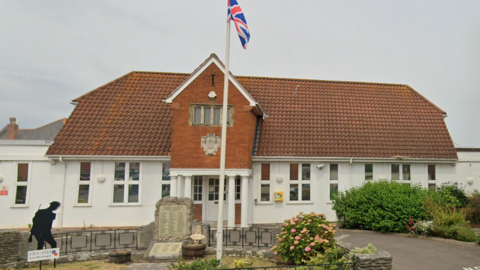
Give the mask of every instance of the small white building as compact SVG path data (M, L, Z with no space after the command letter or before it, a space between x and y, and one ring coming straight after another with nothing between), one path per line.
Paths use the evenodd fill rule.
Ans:
M369 181L390 180L432 188L447 182L460 182L469 190L480 189L480 149L468 148L455 149L444 121L447 114L407 85L231 76L228 112L225 211L224 216L228 226L246 226L263 223L279 223L300 211L325 213L330 221L336 219L330 199L331 192L346 190ZM214 54L190 74L151 72L131 72L74 100L75 109L52 143L45 139L26 140L6 136L9 126L12 133L16 124L12 121L0 134L0 187L6 186L9 194L0 196L0 216L0 228L26 227L40 204L45 208L50 201L56 200L62 203L56 222L57 227L122 226L139 226L153 222L155 203L164 196L191 197L195 203L195 219L216 223L219 197L219 142L223 92L224 66Z

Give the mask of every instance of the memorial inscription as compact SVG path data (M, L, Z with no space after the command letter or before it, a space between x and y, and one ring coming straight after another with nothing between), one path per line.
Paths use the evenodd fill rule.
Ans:
M163 238L172 237L183 237L187 232L186 222L187 210L187 205L163 205L159 207L159 237Z

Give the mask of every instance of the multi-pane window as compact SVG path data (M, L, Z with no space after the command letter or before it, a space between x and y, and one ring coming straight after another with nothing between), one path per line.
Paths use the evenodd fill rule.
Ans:
M192 113L193 111L192 124L194 125L198 125L217 126L221 125L222 117L222 105L198 105L194 104L196 105L192 105ZM227 125L231 125L232 113L231 107L229 107L227 113Z
M365 164L365 180L373 180L373 164Z
M295 202L298 201L311 201L311 164L290 164L290 184L289 201Z
M260 201L264 202L268 202L271 200L270 197L270 168L271 164L269 163L265 163L261 164L261 172L260 191Z
M27 203L27 192L29 181L29 164L27 163L21 163L17 164L17 178L16 187L15 204L18 205L26 205Z
M339 164L330 164L329 168L330 173L329 194L329 199L332 200L334 195L338 193L338 189L339 171ZM367 172L367 168L365 166L365 172ZM367 174L366 173L365 178L367 178Z
M162 163L162 198L164 198L170 196L170 163Z
M203 195L203 177L201 176L194 176L193 181L194 179L193 188L193 200L201 202L203 198L202 193Z
M241 198L241 179L238 175L235 179L235 200L240 200Z
M330 180L336 180L340 179L338 177L339 174L338 173L338 164L330 164Z
M115 162L114 188L113 203L139 203L140 187L140 162Z
M81 204L85 204L89 203L90 186L91 180L91 162L81 162L80 165L79 189L78 194L77 203Z
M330 200L333 200L334 199L334 195L338 194L338 183L331 183L330 186L330 192L329 196Z
M428 165L428 180L432 180L430 181L436 180L436 166L434 165Z
M403 183L409 183L409 182L411 179L411 166L408 164L391 164L391 180L400 181L407 181Z

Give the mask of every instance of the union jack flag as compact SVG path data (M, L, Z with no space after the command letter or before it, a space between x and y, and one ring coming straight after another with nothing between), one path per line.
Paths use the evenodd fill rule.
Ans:
M250 33L245 17L241 8L238 4L237 0L228 0L228 19L231 19L234 23L238 34L242 45L244 49L246 49L249 41L250 39Z

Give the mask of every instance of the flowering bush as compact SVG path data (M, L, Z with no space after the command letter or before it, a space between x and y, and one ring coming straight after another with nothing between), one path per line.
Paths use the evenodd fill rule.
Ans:
M334 245L335 225L330 224L326 219L325 215L313 213L307 214L300 212L297 216L290 219L285 220L281 233L276 236L279 245L273 247L274 254L279 256L284 261L288 263L302 264L302 263L319 253L323 253Z
M431 234L433 225L433 221L421 221L419 220L415 223L413 219L409 217L409 222L410 223L406 224L407 228L409 231L410 235L417 236L428 236Z

